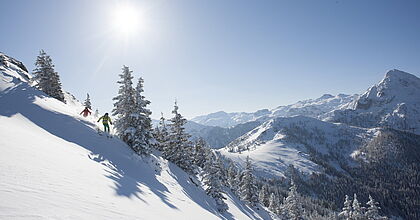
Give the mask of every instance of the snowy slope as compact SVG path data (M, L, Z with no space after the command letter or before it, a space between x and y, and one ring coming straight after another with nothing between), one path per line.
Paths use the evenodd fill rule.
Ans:
M262 123L258 121L253 121L240 124L227 128L220 127L216 126L208 126L196 123L192 121L188 121L185 126L187 132L192 135L192 140L196 139L200 137L204 139L210 148L219 149L224 147L232 141L253 129Z
M222 111L201 116L196 117L190 120L203 125L225 127L229 127L252 121L259 121L264 122L271 118L280 117L288 117L301 115L304 116L317 118L321 115L336 109L340 108L353 100L355 96L340 94L336 96L325 94L319 98L306 100L297 102L297 103L285 106L280 106L271 110L264 109L251 113L240 112L228 113Z
M30 79L27 68L19 61L0 52L0 78L1 76L0 85L0 91L3 91L11 87L20 82L28 82Z
M109 139L96 133L97 126L93 118L83 118L79 115L81 104L70 95L66 94L67 104L60 102L29 86L17 71L11 73L3 67L0 77L0 151L0 219L150 219L165 218L178 219L270 219L269 215L261 210L257 212L245 206L231 194L227 195L228 212L222 216L216 211L214 200L207 196L201 186L197 186L188 175L177 167L156 155L145 158L141 158L133 153L125 144L116 138Z
M219 151L224 155L242 165L248 155L253 160L256 170L260 175L269 177L284 176L285 172L290 165L305 173L322 172L323 168L313 159L314 155L321 155L326 163L337 170L341 170L340 163L351 165L353 162L352 156L363 144L374 136L375 129L370 130L361 128L353 127L343 124L335 124L321 121L313 118L301 116L293 117L281 117L272 119L237 139L224 148Z
M362 127L389 127L414 133L420 134L420 78L408 73L398 70L392 70L387 72L383 80L370 88L362 95L347 105L342 108L324 116L325 120L336 122L340 122Z

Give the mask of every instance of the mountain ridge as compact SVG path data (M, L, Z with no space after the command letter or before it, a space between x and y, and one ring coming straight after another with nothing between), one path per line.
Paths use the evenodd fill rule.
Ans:
M271 118L282 116L291 116L302 115L316 118L325 113L329 112L346 104L352 101L355 95L351 95L339 94L335 96L329 94L325 94L320 97L315 99L310 99L299 101L293 104L283 106L279 106L270 110L268 109L262 109L252 113L242 112L235 112L229 113L221 111L195 117L190 120L200 124L211 126L230 127L243 123L253 121L265 121Z

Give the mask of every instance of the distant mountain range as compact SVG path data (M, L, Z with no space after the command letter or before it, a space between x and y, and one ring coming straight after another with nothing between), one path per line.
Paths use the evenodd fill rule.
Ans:
M319 98L305 100L286 106L280 106L271 110L265 109L260 110L253 113L237 112L231 113L227 113L223 111L195 117L190 120L203 125L212 126L216 126L228 128L240 124L252 121L265 121L271 118L280 117L288 117L301 115L304 116L317 118L324 114L344 106L353 101L357 95L350 95L340 94L336 96L325 94Z
M257 121L265 121L260 125L231 142L218 152L240 165L244 164L245 159L249 156L253 162L257 175L270 178L279 178L286 177L291 167L304 175L309 176L311 181L303 181L302 188L307 187L308 192L338 203L335 198L341 198L346 189L365 193L365 195L374 194L387 209L388 214L404 216L408 219L417 219L420 214L415 205L419 203L418 182L420 178L420 113L420 79L412 74L397 70L388 71L383 79L360 96L324 96L318 99L299 102L288 107L280 107L275 109L286 110L300 116L291 116L274 117L275 111L268 111L264 119L256 117ZM316 184L324 185L321 190ZM206 121L212 121L209 114ZM391 198L396 198L391 202L387 202Z

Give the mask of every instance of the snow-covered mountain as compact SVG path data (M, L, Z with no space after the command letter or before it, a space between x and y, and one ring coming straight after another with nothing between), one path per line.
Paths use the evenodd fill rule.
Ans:
M124 143L117 138L110 139L97 134L96 120L91 116L84 118L79 115L82 106L72 95L66 94L66 104L50 97L27 84L28 78L26 68L15 60L3 55L0 67L0 213L0 219L159 219L270 219L269 214L262 209L256 211L245 205L229 192L226 194L228 210L224 215L218 213L214 199L206 195L199 181L190 176L173 164L161 158L158 153L143 158L138 156Z
M208 126L199 124L192 121L188 121L185 126L187 132L192 135L193 140L197 139L200 137L204 139L210 148L219 149L224 147L232 141L246 133L250 131L262 123L259 121L252 121L237 125L227 128L215 126Z
M335 110L311 117L300 116L272 118L232 142L220 150L221 154L242 166L245 164L246 157L250 157L253 163L255 171L259 176L276 178L288 176L293 168L307 176L300 187L305 189L307 193L337 203L337 195L342 195L351 191L367 194L374 194L384 205L390 215L404 216L408 219L417 219L420 214L416 205L419 201L418 197L419 163L418 150L420 146L420 137L419 133L420 121L420 81L418 77L398 70L392 70L385 74L385 78L352 102L337 104ZM397 198L388 203L390 197Z
M351 155L355 156L360 148L374 137L374 132L380 127L386 127L416 133L420 133L420 79L413 75L397 70L388 71L383 80L370 88L362 95L351 101L352 97L344 95L333 96L325 95L319 99L299 102L286 108L282 107L276 108L270 116L286 114L287 117L279 117L271 119L235 140L221 151L230 158L242 161L248 155L256 161L257 166L261 164L260 170L276 175L282 176L286 168L291 164L305 172L313 172L319 170L308 158L308 152L312 151L322 155L326 155L343 158L348 162ZM302 113L304 109L312 109L306 112L313 118L303 116L295 117L287 116L297 109ZM338 108L325 114L324 110Z
M227 113L223 111L221 111L213 113L206 115L198 116L191 119L191 121L195 122L199 124L210 126L215 126L227 128L230 127L240 124L248 122L257 120L262 117L265 116L270 115L271 113L268 109L264 109L253 113L237 112L231 113Z
M224 155L242 165L248 155L254 161L255 169L261 176L275 177L284 176L285 172L290 165L305 173L321 172L325 168L312 159L315 154L323 156L325 162L339 170L341 170L340 164L345 162L348 166L352 164L352 155L361 146L373 137L375 133L375 129L368 129L353 127L343 124L334 124L303 116L296 116L292 117L280 117L271 119L232 142L226 147L219 151Z
M371 87L362 95L342 108L324 116L326 121L339 122L362 127L388 127L420 134L420 78L408 73L395 69L386 73L384 79L377 84Z
M208 147L215 149L219 149L224 147L232 141L255 128L263 123L260 121L252 121L226 128L217 126L210 126L204 125L188 120L185 126L185 131L191 135L191 141L195 141L199 139L199 138L203 138L207 144ZM152 120L153 127L157 127L159 124L159 120Z
M280 117L288 117L301 115L304 116L317 118L322 115L333 110L341 108L353 100L357 96L353 96L341 94L334 96L329 94L325 94L318 99L309 99L285 106L280 106L270 110L264 109L251 113L240 112L228 113L222 111L201 116L196 117L190 120L200 124L211 126L229 127L252 121L257 121L264 122L271 118Z
M208 143L210 147L217 149L224 147L232 141L249 131L260 125L264 122L277 117L288 117L301 115L304 116L317 118L333 110L341 108L351 102L355 96L352 96L341 94L334 96L325 93L322 97L315 99L311 99L297 102L297 103L285 106L280 106L271 110L265 109L252 113L247 113L243 112L237 113L227 113L222 111L201 116L196 117L192 119L187 123L186 130L195 138L202 137Z

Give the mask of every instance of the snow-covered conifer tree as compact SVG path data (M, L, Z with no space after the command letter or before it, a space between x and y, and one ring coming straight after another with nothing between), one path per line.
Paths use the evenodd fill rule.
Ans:
M216 159L217 166L220 170L221 176L221 184L225 186L227 185L227 171L223 161L222 156L220 153L220 152L215 151L217 152L215 152L217 156Z
M122 70L122 74L119 75L121 79L116 83L120 84L118 95L112 99L116 102L114 104L114 108L112 111L113 115L117 117L114 124L119 137L130 146L133 145L135 129L134 119L133 114L135 111L135 91L132 85L132 72L127 66L123 66Z
M357 196L358 195L354 194L353 202L352 204L352 208L351 219L356 220L362 220L363 218L363 208L362 208L360 203L357 198Z
M50 96L65 103L64 97L63 90L62 92L61 84L58 73L54 69L54 65L52 64L52 60L49 55L47 55L43 49L37 57L35 65L36 67L33 72L34 78L32 79L36 84L37 88L41 90Z
M227 210L228 207L224 201L223 200L227 199L223 196L222 183L223 173L222 175L221 170L222 169L218 166L221 165L217 162L217 158L213 151L207 151L206 160L205 160L203 169L204 173L203 181L206 186L207 186L206 190L205 190L207 194L215 199L219 212L223 212Z
M253 170L250 158L249 159L249 155L246 159L246 166L242 173L242 177L240 183L240 187L239 191L241 200L245 201L247 203L252 206L255 206L258 202L258 190L256 184L255 178L253 174Z
M204 139L200 137L195 143L194 148L194 161L195 165L199 167L203 167L206 159L206 145L207 145Z
M178 111L178 106L175 101L174 109L172 112L175 116L170 120L169 129L169 138L168 145L165 150L164 148L163 157L176 164L185 171L189 173L193 173L195 169L194 166L192 156L192 144L189 140L190 135L185 132L184 126L187 121Z
M140 77L137 84L135 92L135 106L134 111L131 116L134 118L134 129L135 127L134 138L132 148L136 153L145 155L150 153L151 149L151 145L150 140L153 138L152 133L152 124L150 116L152 113L147 107L150 103L143 95L144 90L143 87L144 80Z
M380 206L379 208L379 203L374 200L370 194L369 196L369 200L366 204L368 205L367 210L365 213L365 217L369 220L376 220L383 219L385 218L379 215Z
M280 204L278 196L275 195L277 194L271 193L269 200L269 207L268 205L269 210L273 212L274 213L278 214L278 212Z
M236 182L236 178L238 174L238 171L235 165L231 162L230 162L228 166L227 177L227 186L234 192L236 192L238 183Z
M303 219L302 216L303 212L299 196L297 192L297 188L292 179L291 183L291 187L289 189L288 195L285 199L283 204L281 208L282 212L281 215L286 218L292 220L299 220Z
M242 173L239 169L238 172L234 181L237 185L233 188L232 189L235 194L240 198L242 196L240 195L241 189L240 191L241 186L240 186L243 176L243 171Z
M263 185L259 193L259 201L263 206L268 207L269 205L269 197L268 186L267 184L263 184Z
M168 149L166 149L168 145L169 141L169 135L165 120L165 119L162 112L161 115L161 117L159 123L159 124L155 129L155 133L154 135L157 142L156 149L162 152L166 151Z
M90 109L92 109L91 104L90 97L88 93L87 92L87 97L84 102L84 106Z
M351 219L352 209L352 202L348 195L345 195L345 199L343 208L341 212L339 213L339 217L344 220L349 220Z

